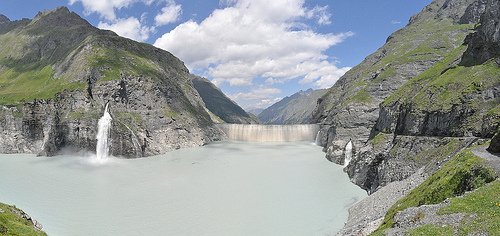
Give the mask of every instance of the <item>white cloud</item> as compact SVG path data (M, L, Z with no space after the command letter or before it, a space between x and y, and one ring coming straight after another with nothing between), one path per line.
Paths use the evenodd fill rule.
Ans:
M241 106L245 109L256 108L265 108L275 103L282 99L279 97L274 97L282 91L276 88L266 87L261 86L251 90L248 92L241 92L234 94L230 94L228 95L231 99L235 101Z
M103 22L99 22L98 28L104 29L111 30L123 37L129 38L138 41L144 41L148 39L150 34L154 30L151 27L143 26L137 18L133 17L130 17L125 19L117 19L110 23Z
M80 1L84 9L84 14L88 15L92 13L97 13L103 18L107 20L116 20L115 9L119 9L128 7L135 3L140 2L145 3L143 4L149 5L156 0L68 0L68 4L72 5Z
M391 20L391 24L401 24L401 21L395 20Z
M173 0L169 0L168 2L167 0L167 5L161 9L161 11L155 18L155 22L156 26L160 26L176 22L179 18L182 12L182 6L177 4Z
M331 15L328 10L328 6L315 6L314 8L308 11L307 10L306 17L310 19L315 19L319 25L327 25L331 24L331 19L330 21Z
M198 23L191 20L181 24L155 41L155 46L168 50L185 62L190 69L205 69L217 84L228 83L232 86L251 85L254 78L263 78L274 83L278 83L293 79L304 78L302 83L311 83L318 87L322 87L333 84L348 68L337 68L334 62L330 62L329 56L324 53L328 49L354 34L350 32L335 34L323 34L315 32L308 27L303 27L305 19L315 19L318 24L326 24L330 22L330 15L325 7L306 8L303 0L222 0L219 4L227 7L214 10L209 17Z

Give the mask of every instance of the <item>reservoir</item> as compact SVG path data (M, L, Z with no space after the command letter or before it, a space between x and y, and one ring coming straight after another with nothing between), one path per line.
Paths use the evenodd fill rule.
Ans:
M347 209L355 202L366 196L365 192L350 182L342 167L326 160L320 147L306 141L259 143L255 142L223 141L200 147L177 150L164 155L137 159L125 159L110 157L105 161L94 162L95 158L89 154L75 154L50 157L38 157L22 154L0 154L0 202L16 205L42 224L47 235L246 235L331 235L341 229L347 217Z

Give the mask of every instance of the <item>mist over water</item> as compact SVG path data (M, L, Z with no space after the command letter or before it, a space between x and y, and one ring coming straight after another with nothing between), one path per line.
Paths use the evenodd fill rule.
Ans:
M320 147L307 142L273 143L220 142L197 148L183 149L160 156L129 160L109 157L106 162L95 164L91 156L81 157L68 155L52 157L36 157L29 155L0 155L0 202L15 204L41 223L48 235L271 235L319 235L332 234L342 227L347 217L347 208L356 201L366 196L365 192L350 182L341 167L326 160Z

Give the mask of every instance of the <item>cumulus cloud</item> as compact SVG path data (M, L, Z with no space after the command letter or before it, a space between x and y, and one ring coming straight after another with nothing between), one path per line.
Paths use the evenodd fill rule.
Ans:
M199 23L191 20L181 24L171 31L158 38L154 45L169 51L187 63L190 69L204 69L217 84L227 83L232 86L252 85L254 78L263 78L273 82L278 83L293 79L302 79L302 83L310 83L318 87L331 86L348 68L338 68L325 52L329 48L341 42L353 34L349 32L334 34L323 34L315 32L309 27L304 27L304 20L315 19L318 24L328 24L331 19L326 7L315 7L309 10L304 4L304 0L224 0L219 3L226 7L214 10L211 15Z
M251 90L247 92L241 92L233 94L228 95L231 99L235 101L241 106L245 109L256 108L265 108L275 103L281 99L280 97L273 97L281 92L281 90L277 88L265 87L261 86Z
M115 12L116 9L126 8L136 3L142 3L148 6L154 2L160 0L68 0L68 4L72 5L80 1L84 9L84 15L88 15L92 13L96 13L100 15L100 17L110 21L117 19Z
M130 17L123 19L117 19L110 23L103 22L99 22L98 28L104 29L111 30L123 37L129 38L138 41L144 41L148 39L150 35L154 28L142 25L138 19L134 17Z
M168 0L166 6L162 8L160 13L155 17L155 22L156 26L160 26L176 22L179 18L182 12L182 6L177 4L172 0Z
M98 13L102 17L108 20L116 20L115 9L120 9L129 6L139 0L69 0L70 5L74 4L80 1L83 6L84 10L84 14Z
M331 24L331 19L330 21L331 15L328 10L328 6L315 6L314 8L308 11L307 10L306 17L310 19L315 19L319 25L327 25Z

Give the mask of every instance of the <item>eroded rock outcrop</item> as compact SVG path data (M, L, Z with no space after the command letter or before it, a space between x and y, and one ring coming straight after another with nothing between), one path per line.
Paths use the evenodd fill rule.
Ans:
M500 55L500 5L499 1L493 0L481 0L479 5L484 9L483 13L480 18L480 24L474 33L467 36L465 42L468 46L468 50L464 53L461 64L466 65L476 65L481 64L492 58L498 58ZM476 11L481 13L481 10ZM473 17L477 19L477 16Z

